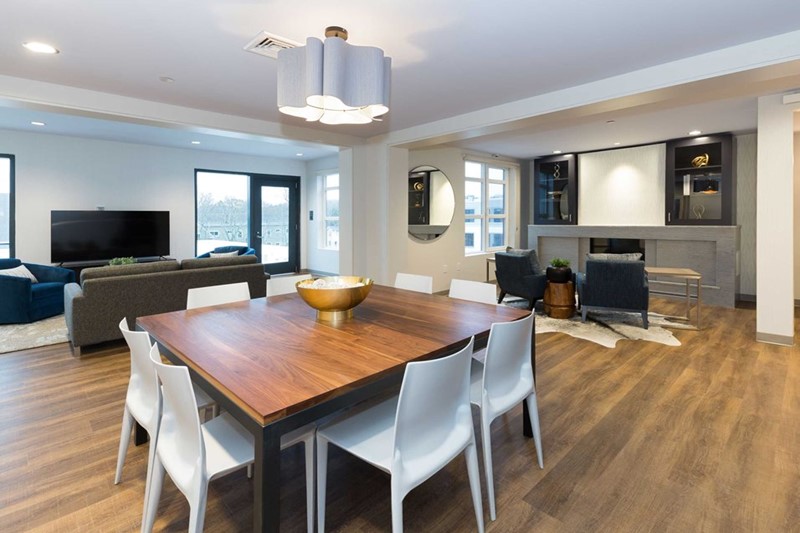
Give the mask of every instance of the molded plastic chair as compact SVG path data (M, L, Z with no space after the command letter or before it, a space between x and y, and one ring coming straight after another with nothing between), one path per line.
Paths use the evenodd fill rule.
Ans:
M134 423L137 422L146 430L150 438L150 445L148 467L149 471L155 446L157 423L157 395L155 375L155 370L150 358L151 341L148 333L143 331L132 331L128 329L127 321L124 317L120 322L119 327L130 349L131 371L124 409L115 478L114 483L119 485ZM215 403L205 392L195 387L196 409L217 408Z
M150 358L155 366L161 387L157 387L159 412L158 437L154 455L152 472L148 477L143 525L143 531L152 532L165 473L169 473L170 477L189 502L190 506L189 532L195 533L203 530L208 487L209 481L254 463L254 437L227 412L201 425L194 403L192 384L187 367L162 364L157 344L150 351ZM306 459L307 507L308 532L313 531L314 488L313 467L314 425L306 425L281 437L281 449L300 443L305 443Z
M496 300L497 294L495 285L481 282L457 279L452 279L450 284L449 297L496 305Z
M491 424L493 420L516 406L524 399L527 403L539 467L543 468L540 425L534 380L531 362L531 339L533 327L534 315L530 314L527 318L512 322L492 324L486 351L485 364L473 359L471 381L471 402L480 408L480 416L484 464L491 520L496 520L496 511L493 480L491 441Z
M295 284L299 281L312 278L311 274L302 274L304 275L280 276L276 276L270 277L267 281L267 297L285 294L288 294L296 292L296 288Z
M479 531L483 533L483 516L477 456L469 398L469 368L474 339L471 339L467 346L453 355L425 362L412 362L407 365L399 395L377 403L354 409L335 421L319 427L317 433L318 495L318 532L324 532L325 516L328 443L334 444L391 475L392 532L401 533L403 523L402 502L406 494L428 479L462 452L466 455L471 492Z
M187 293L187 310L197 308L249 300L250 296L249 286L247 282L239 282L241 283L224 284L204 287L190 288Z
M429 276L401 273L397 273L394 286L396 288L431 294L433 291L433 278Z

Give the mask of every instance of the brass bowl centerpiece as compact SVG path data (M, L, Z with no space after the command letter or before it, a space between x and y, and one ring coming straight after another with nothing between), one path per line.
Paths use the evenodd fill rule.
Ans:
M317 310L317 318L321 320L332 321L342 320L353 316L353 308L360 304L370 292L374 281L370 278L355 276L332 276L302 280L296 283L296 289L301 298L311 307Z

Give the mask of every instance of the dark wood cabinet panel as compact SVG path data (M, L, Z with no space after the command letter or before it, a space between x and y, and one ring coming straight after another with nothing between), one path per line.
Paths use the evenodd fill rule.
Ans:
M562 224L573 225L577 224L577 159L573 154L552 156L536 159L533 166L532 184L534 188L534 224Z
M733 142L730 133L668 141L666 149L666 225L733 225L735 221L735 174L733 166Z

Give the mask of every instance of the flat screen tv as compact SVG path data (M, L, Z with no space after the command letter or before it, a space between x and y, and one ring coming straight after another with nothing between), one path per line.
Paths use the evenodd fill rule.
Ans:
M169 211L96 211L51 211L51 262L56 263L108 260L117 257L132 257L137 258L166 256L170 253Z

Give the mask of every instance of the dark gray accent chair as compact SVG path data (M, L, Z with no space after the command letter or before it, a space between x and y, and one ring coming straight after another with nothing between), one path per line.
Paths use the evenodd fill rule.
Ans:
M532 259L529 254L510 252L497 252L495 256L496 264L496 278L500 291L497 304L501 304L506 294L523 298L529 301L529 309L533 309L536 301L543 298L546 284L546 274L535 271L532 260L539 264L534 254Z
M599 309L610 309L629 312L637 312L641 313L644 328L648 329L649 287L643 261L607 260L590 260L586 261L585 274L578 277L578 293L581 310L582 322L586 321L588 311Z

